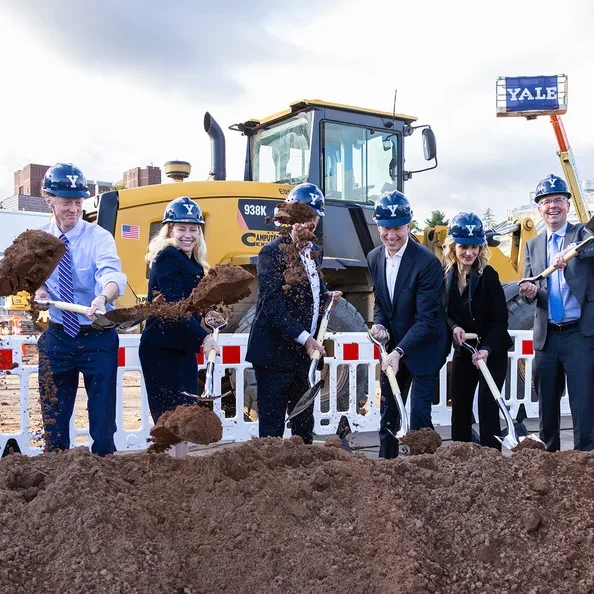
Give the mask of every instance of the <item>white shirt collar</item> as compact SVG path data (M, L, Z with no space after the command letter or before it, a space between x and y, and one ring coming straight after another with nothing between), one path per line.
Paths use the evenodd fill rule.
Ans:
M560 228L556 231L554 231L558 236L563 237L566 235L568 222L566 220L566 223ZM553 231L551 231L547 229L547 241L551 238Z
M390 256L387 248L385 248L385 258L388 260L392 260L397 257L402 257L406 248L408 244L408 237L406 241L404 244L394 255L395 256Z

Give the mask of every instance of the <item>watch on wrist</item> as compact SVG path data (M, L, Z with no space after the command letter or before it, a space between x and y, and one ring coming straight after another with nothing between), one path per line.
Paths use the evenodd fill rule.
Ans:
M105 305L107 305L109 302L109 300L106 295L102 294L101 293L100 297L103 297L105 301Z
M395 350L401 357L402 359L405 355L403 349L398 346L394 348L396 349Z

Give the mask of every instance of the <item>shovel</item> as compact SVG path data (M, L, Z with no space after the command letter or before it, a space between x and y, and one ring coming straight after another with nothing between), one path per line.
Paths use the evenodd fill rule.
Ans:
M400 427L398 431L394 431L392 428L386 427L389 433L395 438L399 440L407 434L409 430L408 418L404 403L402 399L400 389L393 368L388 365L386 372L393 395L395 401L399 412L400 420ZM387 353L384 342L378 341L368 330L368 336L372 343L373 343L379 347L382 363L387 359Z
M571 246L562 253L563 259L566 263L572 259L587 248L594 243L594 236L590 236L578 244L571 247ZM518 285L528 282L535 283L548 277L557 269L555 266L551 265L538 275L531 277L522 278L518 283ZM589 229L591 224L594 228L594 218L585 226Z
M206 372L204 389L201 395L197 395L184 391L182 394L196 399L200 401L213 401L231 394L231 391L220 395L215 395L214 384L214 371L216 356L216 348L211 348L208 353L207 358ZM218 339L219 332L225 328L227 324L227 320L223 318L220 314L214 311L210 311L204 318L206 325L212 329L212 336L216 342Z
M322 378L317 382L315 382L315 375L321 356L319 351L315 350L312 356L308 376L310 387L300 398L288 416L285 423L298 415L308 408L313 403L325 384L325 380ZM327 328L331 310L335 301L331 298L329 303L325 310L322 318L317 336L317 342L321 344L324 338Z
M105 331L115 329L127 330L136 326L148 316L140 316L137 314L133 317L120 314L127 310L116 310L118 309L107 312L99 311L96 312L96 318L91 324L94 329ZM85 315L89 308L89 306L60 301L50 300L36 300L35 303L39 305L56 308L61 310L74 312ZM132 310L137 308L126 308ZM123 317L125 320L118 319Z
M523 440L528 439L535 441L544 447L546 445L536 435L532 434L518 436L514 426L514 422L509 412L502 396L486 364L483 360L478 360L478 366L498 405L507 425L507 434L502 440L499 436L495 436L505 448L512 450L520 444ZM462 345L473 354L477 354L478 350L467 342L463 342ZM466 333L466 340L478 340L479 338L476 334L470 333ZM520 423L519 424L525 431L525 427Z

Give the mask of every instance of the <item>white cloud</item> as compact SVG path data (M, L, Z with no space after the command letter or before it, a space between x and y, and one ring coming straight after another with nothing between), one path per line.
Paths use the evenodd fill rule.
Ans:
M524 203L540 178L551 172L561 174L553 131L545 117L534 121L495 118L495 79L501 75L569 74L569 111L563 119L583 178L594 178L594 143L590 129L590 101L594 90L590 70L594 49L588 29L594 15L586 0L565 2L560 24L557 1L545 0L486 6L466 0L412 2L371 0L364 2L324 2L322 10L306 3L300 13L266 13L262 4L257 20L244 3L218 17L210 5L209 20L197 23L195 45L187 27L183 31L184 48L205 51L198 41L207 34L210 45L202 60L215 59L225 47L224 79L214 69L195 77L191 60L178 69L172 64L176 77L188 76L187 84L172 85L161 60L153 78L143 55L155 50L144 35L132 36L125 49L126 67L92 54L94 39L89 37L84 55L90 61L88 69L80 56L64 54L64 47L0 9L0 75L5 90L0 97L0 125L4 141L0 149L0 197L12 194L12 173L29 162L51 163L63 159L75 162L92 178L115 180L129 167L180 158L192 162L194 179L206 178L210 164L210 146L201 124L204 111L209 110L224 129L233 123L279 111L301 97L316 98L390 111L397 87L397 111L418 115L420 123L430 123L438 135L439 169L414 176L406 188L419 220L438 207L451 216L459 210L472 208L481 214L489 207L502 219L509 208ZM226 131L228 177L242 178L245 140L239 134ZM156 47L174 61L176 53L176 33L170 21ZM153 12L159 4L150 1L144 5ZM245 59L236 58L244 47Z

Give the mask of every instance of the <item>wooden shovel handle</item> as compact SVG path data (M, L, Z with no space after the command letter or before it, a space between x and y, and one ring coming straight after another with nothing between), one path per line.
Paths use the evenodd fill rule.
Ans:
M385 372L388 378L390 386L394 395L401 395L400 389L396 379L396 374L395 376L394 369L390 366L388 366L386 372ZM385 362L387 358L387 354L385 349L381 349L381 356L382 362Z
M485 380L489 387L493 395L496 399L502 398L501 394L484 360L478 358L478 364L479 368L483 375Z
M62 310L69 311L82 314L86 314L89 308L89 306L60 301L46 300L48 301L37 301L37 303Z

